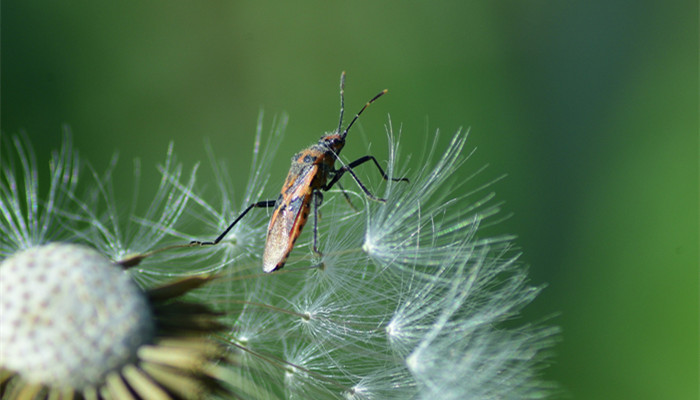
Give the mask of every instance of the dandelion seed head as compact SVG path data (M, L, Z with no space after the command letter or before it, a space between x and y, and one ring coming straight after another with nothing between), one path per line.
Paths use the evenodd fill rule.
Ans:
M81 245L53 243L21 251L2 261L0 271L0 366L19 373L27 381L47 385L67 385L79 389L101 384L108 373L133 360L138 347L153 339L154 325L151 309L143 293L125 272L96 251Z

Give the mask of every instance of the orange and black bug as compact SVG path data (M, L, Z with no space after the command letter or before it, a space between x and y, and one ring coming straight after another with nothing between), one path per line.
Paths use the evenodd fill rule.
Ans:
M317 240L318 208L323 200L322 191L328 191L347 171L367 196L374 200L384 202L385 200L374 196L361 182L352 169L370 160L372 160L385 180L400 181L409 181L405 178L390 179L373 156L366 155L335 170L335 162L345 143L345 139L349 130L365 109L373 102L386 93L386 88L366 103L343 131L342 126L344 107L344 94L345 72L342 72L340 82L340 95L341 99L340 118L337 130L323 135L318 143L294 155L290 169L280 194L276 200L261 201L250 205L212 242L203 242L193 241L192 245L213 245L219 243L240 219L253 208L264 208L275 207L268 228L263 257L263 272L271 272L283 267L295 243L308 219L312 204L314 208L314 224L313 251L318 254Z

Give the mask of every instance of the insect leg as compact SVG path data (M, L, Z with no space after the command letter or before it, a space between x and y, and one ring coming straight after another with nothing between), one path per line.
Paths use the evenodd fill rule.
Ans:
M391 180L396 182L401 181L409 182L408 178L389 178L378 162L375 157L370 155L366 155L348 164L340 169L351 169L356 167L370 160L372 160L382 176L386 180Z
M314 190L314 218L313 241L313 250L318 256L322 256L322 253L318 249L318 232L319 208L322 203L323 199L323 194L318 190Z
M341 192L344 196L346 200L350 206L355 212L359 211L354 205L351 200L349 196L339 181L338 180L335 184L339 187Z
M236 224L241 219L253 208L267 208L274 207L276 203L276 200L267 200L251 204L213 241L204 242L198 241L194 241L190 242L190 245L214 245L220 242Z
M333 185L337 183L340 178L346 172L348 172L369 198L378 201L385 202L386 199L378 198L369 192L369 191L362 183L352 169L368 161L372 160L385 180L400 181L408 182L408 178L389 178L379 164L374 156L368 155L356 160L336 170L334 176L328 184L323 187L324 191L330 189Z

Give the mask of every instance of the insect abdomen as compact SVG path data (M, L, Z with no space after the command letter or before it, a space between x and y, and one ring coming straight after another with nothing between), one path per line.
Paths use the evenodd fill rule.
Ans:
M266 242L263 257L263 272L271 272L283 267L295 243L308 219L310 208L310 202L313 191L312 183L318 171L317 166L309 168L303 168L296 172L291 171L282 191L281 199L276 206L268 228ZM293 176L296 179L290 180Z

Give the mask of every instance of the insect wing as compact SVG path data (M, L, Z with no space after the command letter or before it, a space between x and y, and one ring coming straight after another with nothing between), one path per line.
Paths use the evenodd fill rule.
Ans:
M263 257L263 270L268 273L283 267L286 260L303 228L307 221L310 209L310 202L312 190L311 184L318 168L315 164L304 168L297 174L290 172L282 192L282 199L278 203L274 211L268 227L267 236Z

